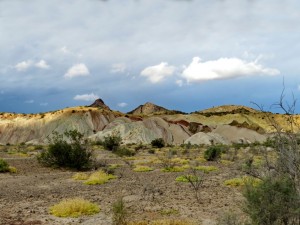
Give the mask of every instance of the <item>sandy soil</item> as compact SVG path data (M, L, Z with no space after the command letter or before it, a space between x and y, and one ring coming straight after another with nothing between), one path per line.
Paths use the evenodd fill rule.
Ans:
M7 225L29 225L40 224L59 225L63 224L108 225L112 224L112 204L122 196L130 213L131 220L151 220L163 218L187 218L194 221L198 224L209 225L215 224L216 219L220 213L230 209L239 212L242 195L238 189L224 186L224 180L241 175L239 171L233 166L228 166L215 162L210 164L218 167L219 171L206 174L204 184L201 190L201 202L197 203L192 189L189 184L174 181L176 177L187 172L177 172L167 173L159 171L160 164L154 165L156 169L150 172L133 172L129 165L121 158L116 157L105 151L98 151L98 160L107 163L118 163L123 165L114 171L118 178L102 185L86 185L79 181L74 181L71 177L77 172L67 170L47 168L40 165L34 156L30 157L15 156L0 151L0 158L4 158L10 165L18 168L18 173L14 174L6 173L0 173L0 224ZM101 207L101 212L95 215L77 218L58 218L49 214L49 207L63 199L73 197L82 197L95 203ZM208 165L207 161L202 165Z

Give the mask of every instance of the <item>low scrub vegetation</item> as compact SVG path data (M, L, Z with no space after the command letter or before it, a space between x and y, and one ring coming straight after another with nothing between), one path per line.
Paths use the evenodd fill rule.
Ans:
M87 215L92 215L98 213L100 210L99 206L84 199L80 198L76 198L72 199L66 199L51 207L50 208L50 213L55 216L60 217L74 217L74 218Z

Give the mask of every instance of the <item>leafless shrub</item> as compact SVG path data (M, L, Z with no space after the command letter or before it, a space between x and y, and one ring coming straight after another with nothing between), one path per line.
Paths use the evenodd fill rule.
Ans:
M191 186L194 192L195 196L196 199L199 204L201 201L200 195L200 191L203 186L204 177L204 173L201 171L197 170L193 167L189 170L189 174L183 175L183 177Z

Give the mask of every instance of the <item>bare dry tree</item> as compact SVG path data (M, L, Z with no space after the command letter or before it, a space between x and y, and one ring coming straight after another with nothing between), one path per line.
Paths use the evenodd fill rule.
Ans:
M201 201L200 195L200 191L203 186L204 178L204 174L203 172L198 170L193 167L189 169L191 170L190 171L189 174L183 175L183 176L191 186L194 192L195 196L196 199L199 204Z
M265 113L268 123L273 127L274 131L273 139L274 143L274 149L277 154L277 159L275 162L269 158L267 154L265 154L266 166L267 172L271 175L283 175L287 176L292 180L294 184L296 189L300 196L300 147L299 130L300 126L297 120L295 113L296 105L297 101L293 94L291 102L285 101L285 88L283 88L279 101L273 104L271 107L276 107L283 111L286 119L287 125L287 129L284 129L276 119L270 113L265 111L263 107L257 104L252 102L254 104L259 108L261 112Z

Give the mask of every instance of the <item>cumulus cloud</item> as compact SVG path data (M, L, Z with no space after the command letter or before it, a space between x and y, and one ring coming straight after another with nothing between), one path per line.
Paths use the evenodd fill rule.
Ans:
M91 93L89 94L77 95L72 99L76 100L87 101L92 101L100 98L98 97L100 96L93 94L95 93Z
M182 75L187 81L192 83L195 82L200 82L210 80L227 79L246 76L261 75L276 75L281 74L279 70L272 68L267 68L263 66L256 61L247 62L241 59L237 58L221 58L217 60L203 62L199 57L194 57L192 61L189 66L184 69Z
M141 73L141 76L143 76L147 77L150 82L154 83L158 83L162 81L165 77L173 75L173 72L174 74L176 68L173 66L167 65L169 64L165 62L161 62L160 64L153 66L148 67L144 69Z
M122 108L127 106L128 104L124 102L120 103L117 104L117 105Z
M37 62L32 61L34 60L29 60L23 61L19 63L18 62L15 66L15 69L20 72L22 72L26 71L31 68L34 67L41 69L49 69L50 67L45 60L41 59L43 60L41 60Z
M45 60L40 60L39 62L35 63L35 65L37 68L44 69L49 69L50 67Z
M33 63L33 61L31 60L25 60L27 61L23 61L21 62L16 64L15 67L16 70L21 72L25 71L31 67Z
M127 67L125 63L115 63L117 64L113 64L111 67L111 68L110 72L113 73L124 73Z
M85 64L81 63L77 64L76 64L70 68L68 70L65 74L64 77L67 78L71 78L81 76L88 76L90 74L89 70Z

